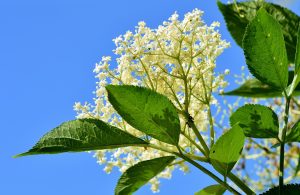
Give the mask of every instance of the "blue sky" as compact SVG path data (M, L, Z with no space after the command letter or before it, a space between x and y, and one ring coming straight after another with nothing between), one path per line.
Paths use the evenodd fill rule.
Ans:
M226 50L217 61L218 70L230 69L234 72L238 72L241 66L245 64L241 49L235 44L227 31L222 17L217 8L215 1L193 0L167 0L161 1L157 0L147 1L129 0L123 1L111 0L107 1L93 0L86 1L72 0L32 1L1 0L0 5L0 85L1 93L0 97L1 105L0 119L1 123L0 132L1 139L0 144L0 194L7 195L17 195L21 194L30 195L64 195L99 194L108 195L113 194L114 187L120 174L116 169L110 176L104 173L90 153L83 153L36 156L13 159L12 156L28 149L46 132L64 121L74 119L75 113L72 108L75 101L92 101L93 96L92 92L95 88L95 79L92 71L96 62L100 60L102 55L111 55L114 48L112 39L134 27L141 20L145 21L150 27L155 27L165 20L176 10L181 15L193 9L198 8L205 11L204 20L209 24L216 20L221 22L220 31L224 38L232 43L232 47ZM190 174L185 175L178 171L174 173L172 180L163 180L161 186L161 194L191 194L208 185L213 184L213 180L193 169ZM135 194L151 194L148 185L140 190ZM294 2L293 9L299 14L300 6ZM233 83L229 88L235 87Z

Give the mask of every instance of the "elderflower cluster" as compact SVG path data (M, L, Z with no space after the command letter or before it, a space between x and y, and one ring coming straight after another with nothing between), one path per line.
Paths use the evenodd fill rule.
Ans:
M230 72L226 69L224 73L216 74L214 70L216 66L216 59L222 52L225 48L229 47L229 43L221 39L221 36L215 28L219 27L219 22L214 22L210 25L206 25L201 18L203 13L201 10L196 9L191 12L187 13L181 21L176 11L171 17L156 29L152 29L147 26L145 22L139 22L134 32L129 31L113 40L116 46L114 53L117 55L115 68L111 68L112 58L109 56L102 57L101 63L96 64L94 71L98 80L93 104L85 103L86 104L75 103L74 108L78 112L77 118L97 118L107 122L135 136L146 138L151 143L160 147L166 148L170 151L178 151L172 146L149 137L127 124L117 113L108 101L105 86L109 84L120 85L125 84L143 86L151 89L168 97L179 111L188 111L192 117L197 127L204 136L207 141L207 132L210 118L212 122L214 117L209 110L211 106L215 106L217 111L215 115L219 114L220 106L216 98L214 97L213 92L222 93L224 88L228 83L224 80L224 76ZM135 147L126 147L117 149L96 151L95 156L100 164L105 164L104 172L110 173L115 166L122 172L138 162L168 155L167 152L162 151L151 148ZM199 143L194 133L188 126L183 116L180 115L181 129L179 144L184 151L191 154L200 154L199 149L194 146L191 142ZM150 181L152 191L156 192L159 191L159 178L171 178L173 169L179 169L184 172L188 172L188 166L182 161L179 160L174 162L161 173Z

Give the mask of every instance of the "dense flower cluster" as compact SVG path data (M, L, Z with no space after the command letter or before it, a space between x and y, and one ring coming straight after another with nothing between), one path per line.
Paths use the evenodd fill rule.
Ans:
M279 116L282 122L284 106L282 98L268 99L237 98L233 104L229 104L225 99L223 103L221 98L214 98L214 92L223 93L223 89L228 84L223 77L231 72L227 69L221 74L215 74L216 59L229 44L222 39L216 28L220 23L215 22L208 26L201 19L203 12L196 9L186 14L183 20L179 20L178 14L174 13L169 19L156 29L150 29L144 22L140 22L134 32L129 31L113 40L117 48L113 51L117 55L116 62L111 65L112 58L108 56L103 57L100 63L96 64L94 71L98 80L95 94L94 103L75 103L74 108L78 113L77 118L98 118L111 124L138 137L145 137L149 142L164 150L159 150L151 148L133 147L96 151L95 156L100 164L105 164L104 172L110 173L115 166L122 172L138 162L168 155L168 151L178 151L172 146L146 136L126 123L113 108L108 101L105 86L109 84L121 85L126 84L144 86L167 96L176 107L179 113L188 111L207 143L215 141L209 139L212 131L216 131L219 135L228 129L228 119L232 112L245 103L257 103L270 106ZM279 148L271 148L277 143L277 139L254 139L248 138L240 160L236 167L235 172L254 189L260 190L277 185L279 158ZM184 116L180 115L181 131L179 144L182 150L191 155L201 156L203 151L196 136L186 123ZM288 176L286 182L290 181L300 174L296 169L300 158L296 155L300 150L296 144L287 145L285 168ZM150 181L152 191L157 192L159 188L159 178L171 178L173 169L179 169L187 173L189 169L183 160L177 160L169 166L161 173ZM291 103L290 126L299 118L300 101L293 99ZM236 76L239 86L249 79L242 66L242 73Z
M145 22L139 22L134 32L129 31L113 40L116 46L114 53L118 56L116 68L112 69L110 65L112 58L109 56L103 57L100 63L96 64L94 71L98 80L97 87L93 104L84 103L86 104L75 103L74 108L78 114L78 118L88 118L92 117L101 119L134 135L140 137L145 137L143 133L133 128L120 118L108 101L105 86L108 84L126 84L144 86L156 91L167 96L173 103L180 112L187 111L192 116L197 127L207 140L207 130L214 128L213 116L211 110L211 106L215 107L216 115L220 112L220 107L212 92L222 92L227 83L224 79L224 75L229 73L229 70L217 75L214 71L216 64L216 59L230 44L222 39L216 28L219 26L219 22L214 22L209 26L204 23L201 18L203 12L197 9L184 15L183 20L179 21L179 16L176 12L166 21L156 29L151 29L146 26ZM121 172L140 161L146 160L167 155L164 151L148 148L127 147L112 150L96 151L95 156L100 164L105 164L104 172L110 173L114 167L118 167ZM195 147L192 143L199 145L195 135L188 127L184 118L180 115L181 127L182 126L179 144L182 149L192 155L200 154L201 147ZM150 181L152 191L158 191L159 178L170 178L174 168L178 168L187 173L188 168L184 161L176 161L159 175ZM168 151L176 151L174 147L151 138L147 137L152 144L156 145L160 148L164 148Z

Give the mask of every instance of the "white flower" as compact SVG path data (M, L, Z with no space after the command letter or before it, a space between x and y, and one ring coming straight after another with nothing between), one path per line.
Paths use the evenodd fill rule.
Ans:
M79 111L81 109L81 105L80 102L75 102L74 106L73 106L75 111Z
M113 59L109 56L104 56L101 61L95 67L94 71L98 80L95 92L94 105L75 103L74 108L78 112L77 118L90 117L99 118L137 137L146 138L145 134L135 129L126 123L116 112L110 104L107 97L105 87L108 84L119 84L138 85L150 88L160 93L165 95L171 100L178 110L183 110L187 106L189 112L193 118L196 125L203 135L204 139L208 141L207 131L209 122L207 108L212 105L219 107L218 102L213 93L226 86L228 84L224 80L224 74L215 74L216 59L229 44L220 38L222 37L216 29L220 25L217 21L208 26L201 19L203 12L195 8L193 11L185 14L184 18L180 21L179 16L176 12L166 21L156 29L152 29L147 26L145 22L139 22L134 32L129 31L113 40L116 46L114 53L119 56L116 59L116 69L110 69L110 61ZM147 147L128 147L111 150L107 150L97 151L95 156L100 164L105 164L104 172L110 173L114 167L118 167L121 172L123 172L133 165L139 162L164 156L169 155L168 153ZM179 114L182 130L186 132L186 136L181 135L179 145L193 155L198 155L202 152L189 141L192 140L199 144L194 133L186 124L183 116ZM186 172L189 170L185 162L180 164L166 168L161 174L150 180L151 188L153 192L159 192L159 178L171 178L173 169L176 168ZM166 148L171 151L177 151L177 148L147 136L151 144Z
M229 69L225 69L224 74L227 75L231 72L230 71Z

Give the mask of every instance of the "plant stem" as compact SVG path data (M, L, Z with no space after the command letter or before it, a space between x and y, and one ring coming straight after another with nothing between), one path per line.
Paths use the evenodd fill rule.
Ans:
M287 96L286 97L285 113L284 116L284 126L281 133L280 153L280 158L279 175L279 187L280 195L284 194L283 193L284 177L284 153L285 139L288 126L289 110L291 97Z
M229 190L230 190L228 184L224 182L211 172L193 160L201 161L202 162L209 163L209 160L205 157L198 156L187 154L179 153L171 150L167 148L161 146L157 146L153 144L148 144L147 147L148 147L162 151L169 153L181 158L186 161L190 163L203 172L225 187ZM228 173L227 177L233 182L243 191L247 194L255 194L247 185L236 176L232 173ZM241 194L234 190L233 188L231 189L234 194Z
M264 151L268 154L278 154L275 152L270 151L267 147L266 147L260 144L253 139L251 138L248 139L252 142L258 147Z
M204 167L199 164L198 163L182 153L179 147L177 147L180 153L169 150L165 148L161 147L151 144L149 144L148 147L149 147L166 152L170 153L179 157L193 165L204 173L211 177L213 179L217 182L224 186L227 189L234 194L241 194L238 192L226 183L224 182L214 174Z
M183 78L183 79L185 91L185 96L184 105L185 107L184 112L184 116L186 120L188 125L193 131L200 142L205 152L204 156L209 157L209 149L206 143L196 127L192 117L190 116L188 108L189 107L188 94L189 94L188 92L187 79L185 75Z
M234 194L241 194L238 192L233 188L219 178L207 169L191 159L186 156L182 154L179 154L177 155L186 161L193 165L200 170L209 176L217 182L223 186L227 189Z
M149 145L145 145L144 147L148 147L158 150L168 153L178 156L177 153L178 155L178 153L174 151L169 149L162 146L158 146L153 144L147 144ZM193 155L194 154L184 154L187 156L192 159L199 161L208 163L208 159L206 157Z
M206 152L192 139L184 132L181 132L182 135L184 135L184 137L190 141L198 150L202 152L202 154L206 155L205 154Z
M236 184L237 186L247 194L251 195L255 194L246 184L235 175L231 172L229 172L227 176L230 180Z
M207 110L208 114L209 121L210 127L210 137L211 139L210 146L211 148L214 144L215 133L214 128L213 119L210 106L208 103L207 107L208 105L208 112Z
M214 144L214 136L215 138L214 126L212 116L210 104L212 86L208 87L208 89L207 89L205 81L203 77L203 75L200 76L202 84L204 91L205 99L205 103L207 106L207 113L209 121L210 131L210 149ZM212 82L211 83L212 85Z
M209 149L206 143L196 127L194 122L189 118L189 115L187 118L187 119L189 127L192 129L196 136L199 140L205 152L205 154L204 155L208 157L209 157ZM186 114L188 115L190 114Z

